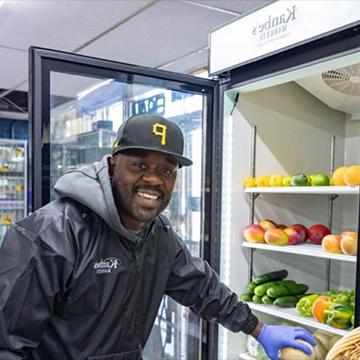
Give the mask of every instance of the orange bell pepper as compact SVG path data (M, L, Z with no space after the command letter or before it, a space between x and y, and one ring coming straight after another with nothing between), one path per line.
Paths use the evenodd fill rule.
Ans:
M320 297L314 301L312 308L312 314L315 320L321 323L326 323L326 320L327 316L325 312L331 305L332 303L332 298L329 296L321 295L323 296L318 296Z

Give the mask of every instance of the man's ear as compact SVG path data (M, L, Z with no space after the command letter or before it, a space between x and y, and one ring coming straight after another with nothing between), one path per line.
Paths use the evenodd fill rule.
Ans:
M110 156L107 158L109 171L109 176L112 177L114 173L115 163L114 158L111 156Z

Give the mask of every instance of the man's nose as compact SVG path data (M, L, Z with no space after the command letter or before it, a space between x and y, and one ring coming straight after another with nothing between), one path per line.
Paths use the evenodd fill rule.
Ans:
M148 168L146 172L145 172L143 176L143 180L154 185L157 185L162 184L162 178L158 170L156 169L154 169Z

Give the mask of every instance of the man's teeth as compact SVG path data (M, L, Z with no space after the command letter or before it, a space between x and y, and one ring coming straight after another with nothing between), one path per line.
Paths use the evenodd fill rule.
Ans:
M159 198L157 197L159 196L151 194L143 192L137 192L138 195L144 198L149 199L155 200Z

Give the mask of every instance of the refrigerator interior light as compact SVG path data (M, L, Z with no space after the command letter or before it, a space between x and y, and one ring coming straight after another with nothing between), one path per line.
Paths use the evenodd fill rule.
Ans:
M3 5L5 1L3 0L1 1L0 2L0 7Z

